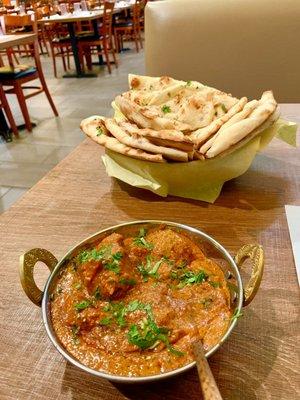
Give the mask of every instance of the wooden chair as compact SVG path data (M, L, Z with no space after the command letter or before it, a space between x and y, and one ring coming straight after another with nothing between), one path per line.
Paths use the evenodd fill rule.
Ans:
M137 0L133 7L132 18L124 21L114 23L114 29L115 41L117 48L118 53L123 49L123 42L124 38L131 40L134 40L137 52L139 52L139 44L142 49L143 47L141 32L141 23L140 19L141 13L141 9L143 6L143 1Z
M54 75L57 79L57 70L56 59L60 58L62 61L63 68L66 73L68 67L70 69L70 56L72 52L71 44L69 34L65 26L61 24L50 24L44 26L44 31L50 45L50 48L53 66Z
M41 54L47 54L49 57L49 53L47 43L47 38L46 33L44 28L44 24L38 24L38 40ZM40 7L35 7L36 19L38 20L44 17L49 16L52 14L51 10L49 6L44 6Z
M16 94L25 123L25 125L28 131L32 131L32 127L26 103L26 99L27 99L43 92L44 92L56 117L59 116L52 99L45 80L39 56L38 40L35 40L30 46L31 55L34 59L35 65L34 67L24 66L22 71L15 73L14 66L10 51L8 53L9 63L11 67L11 74L2 73L0 68L0 82L3 86L5 90L5 93L12 94ZM5 33L8 27L14 26L14 27L18 26L31 27L33 32L37 34L37 26L35 17L35 13L31 15L13 16L5 15L0 17L2 29ZM41 86L22 86L26 83L36 79L40 79ZM34 89L36 90L25 95L23 91L27 89Z
M88 68L91 69L91 53L104 56L105 58L109 73L111 73L111 62L109 58L109 54L112 54L114 65L118 67L115 51L115 47L113 42L112 23L114 4L113 2L107 2L107 0L104 4L104 8L103 21L100 27L99 33L100 35L99 39L83 38L85 37L79 38L78 46L79 52L79 57L84 70L84 56L85 56L87 63Z
M19 136L18 129L16 125L8 102L2 85L0 83L0 107L4 109L5 113L9 123L11 129L15 135L16 136L18 137Z

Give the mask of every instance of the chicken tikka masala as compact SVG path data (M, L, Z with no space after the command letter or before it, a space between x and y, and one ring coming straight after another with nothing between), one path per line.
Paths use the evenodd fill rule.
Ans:
M77 359L83 364L93 369L123 376L147 376L161 373L181 367L193 361L193 354L190 346L193 340L198 338L202 339L204 348L208 349L216 345L228 328L232 315L230 304L230 295L222 269L212 260L206 257L198 245L187 235L175 229L161 227L148 230L142 229L131 237L125 237L118 233L113 233L91 247L82 250L68 262L67 266L62 270L51 296L51 315L54 329L63 346Z

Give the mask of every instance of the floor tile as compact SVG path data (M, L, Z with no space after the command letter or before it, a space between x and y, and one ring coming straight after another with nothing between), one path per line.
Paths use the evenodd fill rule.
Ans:
M0 198L6 194L11 188L9 187L4 186L0 186Z
M73 146L61 146L59 147L58 147L54 150L51 153L44 161L44 164L56 164L58 163L68 155L74 148Z
M11 188L4 196L0 197L0 213L4 212L6 210L17 200L25 193L26 193L27 189L25 188Z
M30 188L40 180L55 164L42 164L26 163L4 162L0 162L0 185L4 186L19 187Z
M49 144L48 145L44 145L32 143L31 144L22 142L18 143L8 143L0 147L0 162L8 161L20 163L25 162L36 163L38 164L43 162L52 152L58 148L58 146Z

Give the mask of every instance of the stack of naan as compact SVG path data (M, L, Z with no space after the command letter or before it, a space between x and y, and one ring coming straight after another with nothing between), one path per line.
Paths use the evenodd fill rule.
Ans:
M275 122L279 116L279 109L271 91L264 92L261 99L249 101L245 96L240 99L195 81L180 81L167 77L152 77L133 75L129 75L129 84L130 90L116 97L115 106L121 112L122 118L107 118L100 116L93 116L83 120L80 125L84 133L98 143L113 151L132 157L153 162L186 162L194 160L203 160L224 155L243 145Z

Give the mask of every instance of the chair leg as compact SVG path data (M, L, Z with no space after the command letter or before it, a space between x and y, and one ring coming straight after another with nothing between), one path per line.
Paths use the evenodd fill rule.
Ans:
M16 63L19 64L19 61L15 52L15 51L12 50L12 55Z
M39 71L39 76L42 86L43 89L45 93L51 107L55 116L58 116L58 113L53 101L50 93L47 86L44 76Z
M113 58L114 63L116 68L118 68L118 62L116 56L115 50L112 38L111 36L110 41L110 47Z
M41 55L42 54L44 54L42 44L40 40L38 42Z
M55 78L57 78L57 74L56 61L56 57L54 49L52 45L51 44L51 49L50 47L51 52L53 67L54 74Z
M116 31L116 29L114 33L114 37L116 52L119 53L120 51L118 40L118 35Z
M103 51L105 56L106 62L108 69L110 75L111 73L111 66L109 58L108 47L107 49L107 44L106 40L104 41L103 42Z
M66 72L67 70L65 58L64 48L62 47L61 46L60 51L61 57L64 71Z
M140 26L138 29L138 37L140 44L141 49L143 49L143 45L142 40Z
M137 32L135 31L134 30L133 35L134 39L137 53L139 52L139 47L138 43Z
M67 66L69 70L70 68L70 49L71 48L67 47Z
M10 127L12 130L15 136L18 137L19 135L18 129L16 125L8 102L4 91L1 85L0 87L0 96L2 107L3 107L9 123Z
M78 50L78 55L82 70L83 73L85 71L84 54L84 49L82 45L80 44L79 43Z
M46 52L46 53L49 57L49 53L47 43L45 36L45 34L43 30L42 32L42 36L41 41L43 44L45 48Z
M92 71L92 55L89 47L87 47L85 52L85 56L87 67L89 71Z
M30 133L32 130L32 126L29 115L28 110L26 103L25 97L21 86L18 82L15 82L14 86L14 90L16 94L20 107L25 123L26 128Z

